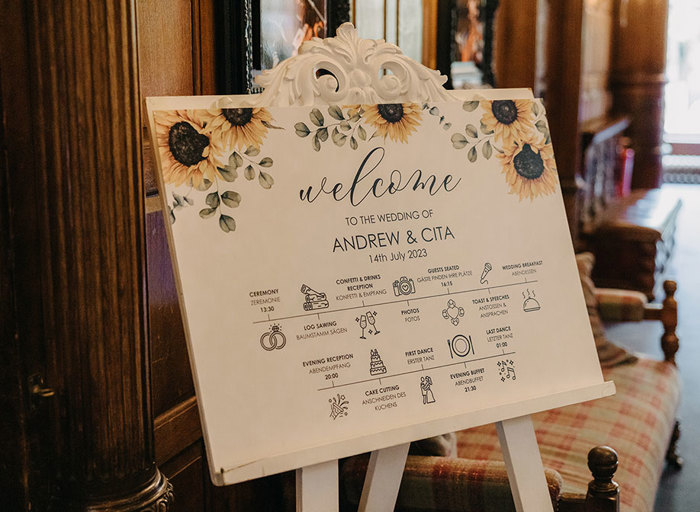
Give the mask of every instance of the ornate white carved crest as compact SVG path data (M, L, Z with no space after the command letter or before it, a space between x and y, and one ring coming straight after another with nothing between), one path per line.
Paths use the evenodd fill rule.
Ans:
M315 38L303 44L298 55L281 62L273 69L264 71L255 81L265 90L250 100L254 105L279 106L337 104L382 103L444 101L454 99L453 95L442 87L447 78L404 55L398 47L383 40L359 39L356 28L348 22L337 28L337 37L324 39Z

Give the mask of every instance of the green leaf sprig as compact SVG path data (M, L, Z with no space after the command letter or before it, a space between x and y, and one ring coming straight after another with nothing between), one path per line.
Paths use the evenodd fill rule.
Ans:
M489 129L481 120L478 130L472 123L465 126L464 133L458 132L454 133L450 138L454 148L460 150L468 147L467 158L471 163L475 163L479 157L478 145L481 145L481 154L487 161L491 158L494 152L503 153L502 149L494 144L494 131ZM463 103L463 109L468 112L472 112L479 107L481 101L475 100L470 100Z
M182 195L172 192L173 200L171 204L167 205L169 218L171 224L174 224L176 220L175 211L190 206L194 205L194 202L189 196L193 189L191 186L186 195Z
M423 111L427 110L430 115L438 118L439 124L444 130L448 130L452 127L452 123L446 121L446 117L442 114L437 106L431 106L425 102L422 106Z
M358 139L362 141L367 140L367 132L360 122L364 113L363 108L357 109L348 106L345 114L342 108L336 105L330 105L327 110L330 117L337 121L326 125L326 120L322 112L318 108L314 108L309 112L310 125L300 121L294 125L297 136L304 138L311 135L311 143L314 151L320 151L322 143L326 142L330 138L337 147L343 147L348 140L351 149L356 150L359 146Z

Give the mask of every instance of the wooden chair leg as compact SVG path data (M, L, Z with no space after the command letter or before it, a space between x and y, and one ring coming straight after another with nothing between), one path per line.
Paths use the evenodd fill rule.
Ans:
M677 444L680 437L680 426L679 421L676 421L674 428L666 454L666 462L671 466L676 469L681 469L683 465L683 458L678 455L677 448L678 450Z
M677 325L677 304L674 296L677 286L674 281L667 280L663 284L664 290L666 294L663 304L661 314L661 318L664 328L664 333L661 339L662 349L665 355L665 360L675 365L675 355L679 348L679 340L675 332Z

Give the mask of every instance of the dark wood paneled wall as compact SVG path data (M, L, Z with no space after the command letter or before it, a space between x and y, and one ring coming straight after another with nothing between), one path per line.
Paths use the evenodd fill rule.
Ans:
M0 169L0 359L3 368L0 372L0 416L0 451L2 458L0 465L0 494L8 510L28 510L28 500L25 477L28 473L29 465L26 459L26 432L23 419L24 404L24 387L22 383L20 340L18 338L18 314L15 296L16 281L14 255L14 243L10 230L10 169L8 159L7 132L5 111L3 107L2 80L3 70L0 69Z

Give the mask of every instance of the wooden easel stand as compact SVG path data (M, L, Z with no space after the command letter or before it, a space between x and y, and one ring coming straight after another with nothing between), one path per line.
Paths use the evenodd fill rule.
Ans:
M523 416L502 421L496 423L499 440L502 449L517 512L544 512L553 510L533 425L530 416ZM358 512L390 512L394 510L397 498L410 443L406 443L372 452L368 466ZM337 512L339 504L338 468L337 459L327 462L298 469L296 473L297 505L297 512Z

